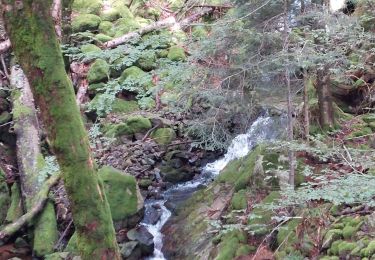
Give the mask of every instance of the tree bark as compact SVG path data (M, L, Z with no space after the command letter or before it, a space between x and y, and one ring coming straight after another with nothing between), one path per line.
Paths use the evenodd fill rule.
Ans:
M309 106L309 95L308 97L309 91L309 87L312 83L310 78L305 78L304 83L304 94L303 98L304 102L303 110L304 120L304 136L307 141L309 138L310 125ZM305 73L304 76L304 77L308 77Z
M29 211L37 194L40 190L47 176L42 176L41 172L45 164L44 158L41 152L40 145L40 141L39 126L33 97L29 83L21 68L17 66L12 66L11 71L10 83L12 88L13 95L13 112L14 130L17 136L17 158L20 180L22 195L26 210ZM53 253L54 249L54 245L57 240L57 226L53 204L45 208L42 213L35 221L33 239L33 250L36 256L40 256ZM49 238L48 241L41 241L46 238Z
M1 0L1 4L6 30L13 45L14 52L20 63L31 85L36 103L39 107L48 137L63 174L64 184L70 201L75 226L78 238L78 248L83 259L100 259L105 260L120 259L119 249L117 244L109 206L103 189L103 185L98 176L91 153L87 134L85 130L75 98L73 87L64 69L64 64L60 47L54 29L54 25L50 12L52 1L38 0Z
M287 90L287 104L288 124L287 131L288 141L293 142L293 116L292 109L293 111L292 98L292 94L290 80L290 74L288 66L289 66L288 52L289 40L289 32L288 9L288 0L284 0L284 50L286 57L287 61L285 67L285 79ZM293 150L289 149L288 153L289 163L289 175L288 182L290 186L294 189L295 183L295 156Z
M324 69L319 69L317 72L317 88L316 86L318 97L318 104L319 108L320 124L323 130L328 130L333 128L334 126L334 116L332 98L329 85L330 81L330 77L328 73L328 68L325 67Z

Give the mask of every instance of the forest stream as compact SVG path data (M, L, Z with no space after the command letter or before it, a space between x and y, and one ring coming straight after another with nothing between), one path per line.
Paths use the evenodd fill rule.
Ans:
M211 163L202 168L202 173L197 179L180 184L175 185L166 190L162 195L163 198L159 200L149 200L145 202L146 209L144 218L142 223L154 237L154 249L153 256L146 259L155 260L161 260L166 259L162 251L163 245L163 238L162 229L164 225L168 225L168 220L172 214L170 207L174 208L178 205L185 201L196 191L204 187L216 177L225 167L230 161L246 156L258 143L274 140L279 137L285 131L285 118L282 116L272 117L266 113L256 119L245 134L241 134L235 137L231 143L225 155L221 158ZM149 215L158 214L159 211L159 220L155 223L150 223L153 218Z

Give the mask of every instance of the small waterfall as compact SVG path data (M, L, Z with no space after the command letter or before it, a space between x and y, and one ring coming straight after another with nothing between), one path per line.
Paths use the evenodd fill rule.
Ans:
M241 134L234 138L229 147L227 152L224 157L212 163L207 164L202 170L201 177L195 180L176 185L170 188L164 192L164 198L167 198L175 200L182 200L186 199L186 194L191 194L198 189L200 185L205 184L210 180L210 176L218 175L221 170L231 161L245 156L260 142L273 140L280 136L285 130L285 117L272 117L265 115L257 118L253 123L246 134ZM171 215L171 213L165 206L166 199L149 202L146 206L146 215L150 207L158 207L162 212L160 219L154 224L143 223L154 237L154 255L147 260L166 260L161 250L162 250L163 242L162 243L163 235L160 231ZM184 194L182 199L178 197Z

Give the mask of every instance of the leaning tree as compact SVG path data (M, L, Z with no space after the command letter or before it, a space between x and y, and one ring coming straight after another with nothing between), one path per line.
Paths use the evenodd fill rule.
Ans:
M120 259L119 252L109 206L90 151L88 138L75 98L73 87L64 68L64 63L59 43L55 31L51 12L52 0L0 0L1 12L9 38L12 44L14 53L29 80L36 103L40 110L46 132L63 174L64 184L70 201L75 226L77 233L77 240L78 248L83 259Z

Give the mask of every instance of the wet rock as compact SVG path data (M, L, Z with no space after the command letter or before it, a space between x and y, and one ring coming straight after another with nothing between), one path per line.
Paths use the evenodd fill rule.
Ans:
M121 249L121 254L128 259L139 259L142 257L150 255L153 253L154 247L153 238L152 234L150 234L145 226L139 226L136 228L132 229L128 231L127 236L130 241L131 239L131 241L124 244Z

